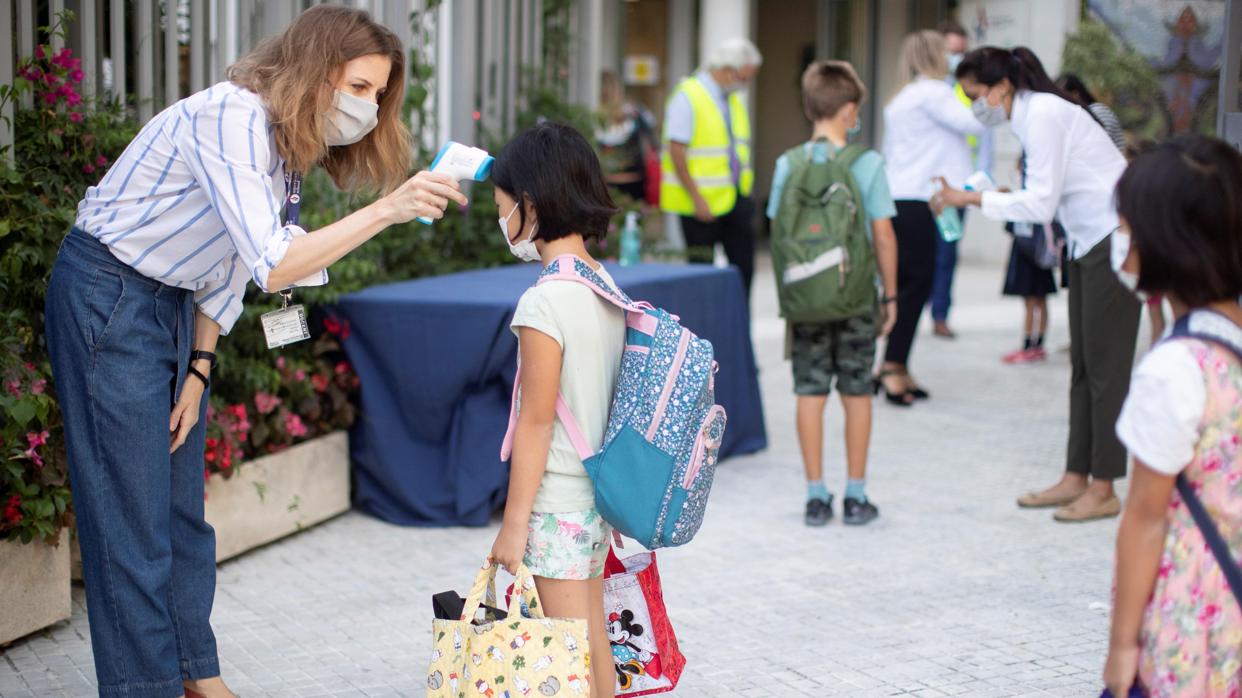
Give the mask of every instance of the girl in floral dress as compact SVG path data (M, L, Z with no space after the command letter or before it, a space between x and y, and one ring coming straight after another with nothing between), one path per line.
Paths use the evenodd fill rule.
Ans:
M1178 320L1187 323L1192 333L1220 338L1222 342L1185 338L1169 340L1153 348L1137 369L1116 430L1135 459L1133 481L1117 541L1116 586L1105 682L1115 696L1127 696L1134 686L1154 698L1237 698L1242 695L1242 599L1237 599L1175 485L1179 474L1188 481L1226 543L1235 566L1242 556L1242 359L1225 345L1242 346L1242 213L1242 156L1223 141L1194 135L1167 143L1137 158L1119 182L1117 191L1122 243L1113 263L1122 281L1140 295L1165 294Z

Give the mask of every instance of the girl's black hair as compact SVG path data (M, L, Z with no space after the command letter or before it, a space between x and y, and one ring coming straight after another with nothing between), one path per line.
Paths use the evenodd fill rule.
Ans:
M1238 299L1242 294L1242 155L1224 141L1200 135L1181 136L1142 153L1131 163L1116 186L1117 211L1127 224L1140 260L1138 288L1149 293L1170 294L1193 309L1215 302Z
M1057 85L1074 98L1074 101L1080 104L1084 107L1090 107L1090 105L1099 101L1093 94L1086 85L1076 74L1070 73L1064 73L1057 81Z
M521 203L529 201L535 209L538 225L534 239L549 242L577 232L587 239L605 239L611 219L618 211L609 193L597 155L588 141L574 128L561 123L545 122L521 131L497 155L491 172L494 185ZM527 209L522 204L518 213L519 223L510 230L524 229Z
M967 53L954 73L958 80L969 78L990 87L1007 78L1016 90L1025 90L1052 94L1077 104L1077 100L1070 96L1049 77L1037 56L1027 47L1019 47L1009 50L991 46L985 46Z

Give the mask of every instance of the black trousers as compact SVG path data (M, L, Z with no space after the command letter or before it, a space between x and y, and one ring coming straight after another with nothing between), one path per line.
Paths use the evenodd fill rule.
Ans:
M715 243L722 244L729 262L739 269L747 298L749 298L754 269L755 235L753 227L754 205L750 197L739 196L733 210L706 224L690 216L680 217L687 250L687 257L690 262L711 264L713 260Z
M1126 473L1126 449L1115 434L1115 426L1129 389L1141 308L1135 296L1119 282L1110 265L1111 236L1099 244L1084 256L1068 263L1072 377L1070 393L1070 428L1067 449L1067 471L1106 480L1122 478Z
M897 200L896 205L897 215L893 220L898 252L897 277L898 299L897 319L886 345L885 361L905 365L909 364L909 357L923 311L932 293L936 269L938 228L927 202L915 200Z

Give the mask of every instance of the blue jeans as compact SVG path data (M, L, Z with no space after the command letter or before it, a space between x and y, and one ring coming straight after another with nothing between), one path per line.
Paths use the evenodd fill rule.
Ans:
M936 259L932 295L930 303L931 307L932 317L935 322L947 322L952 300L952 288L958 257L958 241L948 242L941 235L937 234L936 239ZM959 209L963 225L965 227L966 209Z
M57 393L64 420L70 474L83 566L90 632L100 695L149 698L181 696L183 680L219 676L216 642L209 621L215 589L215 541L213 528L204 521L204 465L206 393L201 402L200 419L180 449L170 455L169 417L190 360L194 313L192 293L146 278L115 258L106 246L74 228L62 243L46 295L46 334Z

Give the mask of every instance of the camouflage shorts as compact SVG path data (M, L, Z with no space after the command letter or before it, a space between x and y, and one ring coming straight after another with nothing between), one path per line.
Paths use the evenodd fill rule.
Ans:
M869 314L844 320L820 323L797 323L792 325L792 344L791 348L795 393L799 395L829 395L835 375L837 390L844 396L870 395L878 332L877 321L873 315Z

